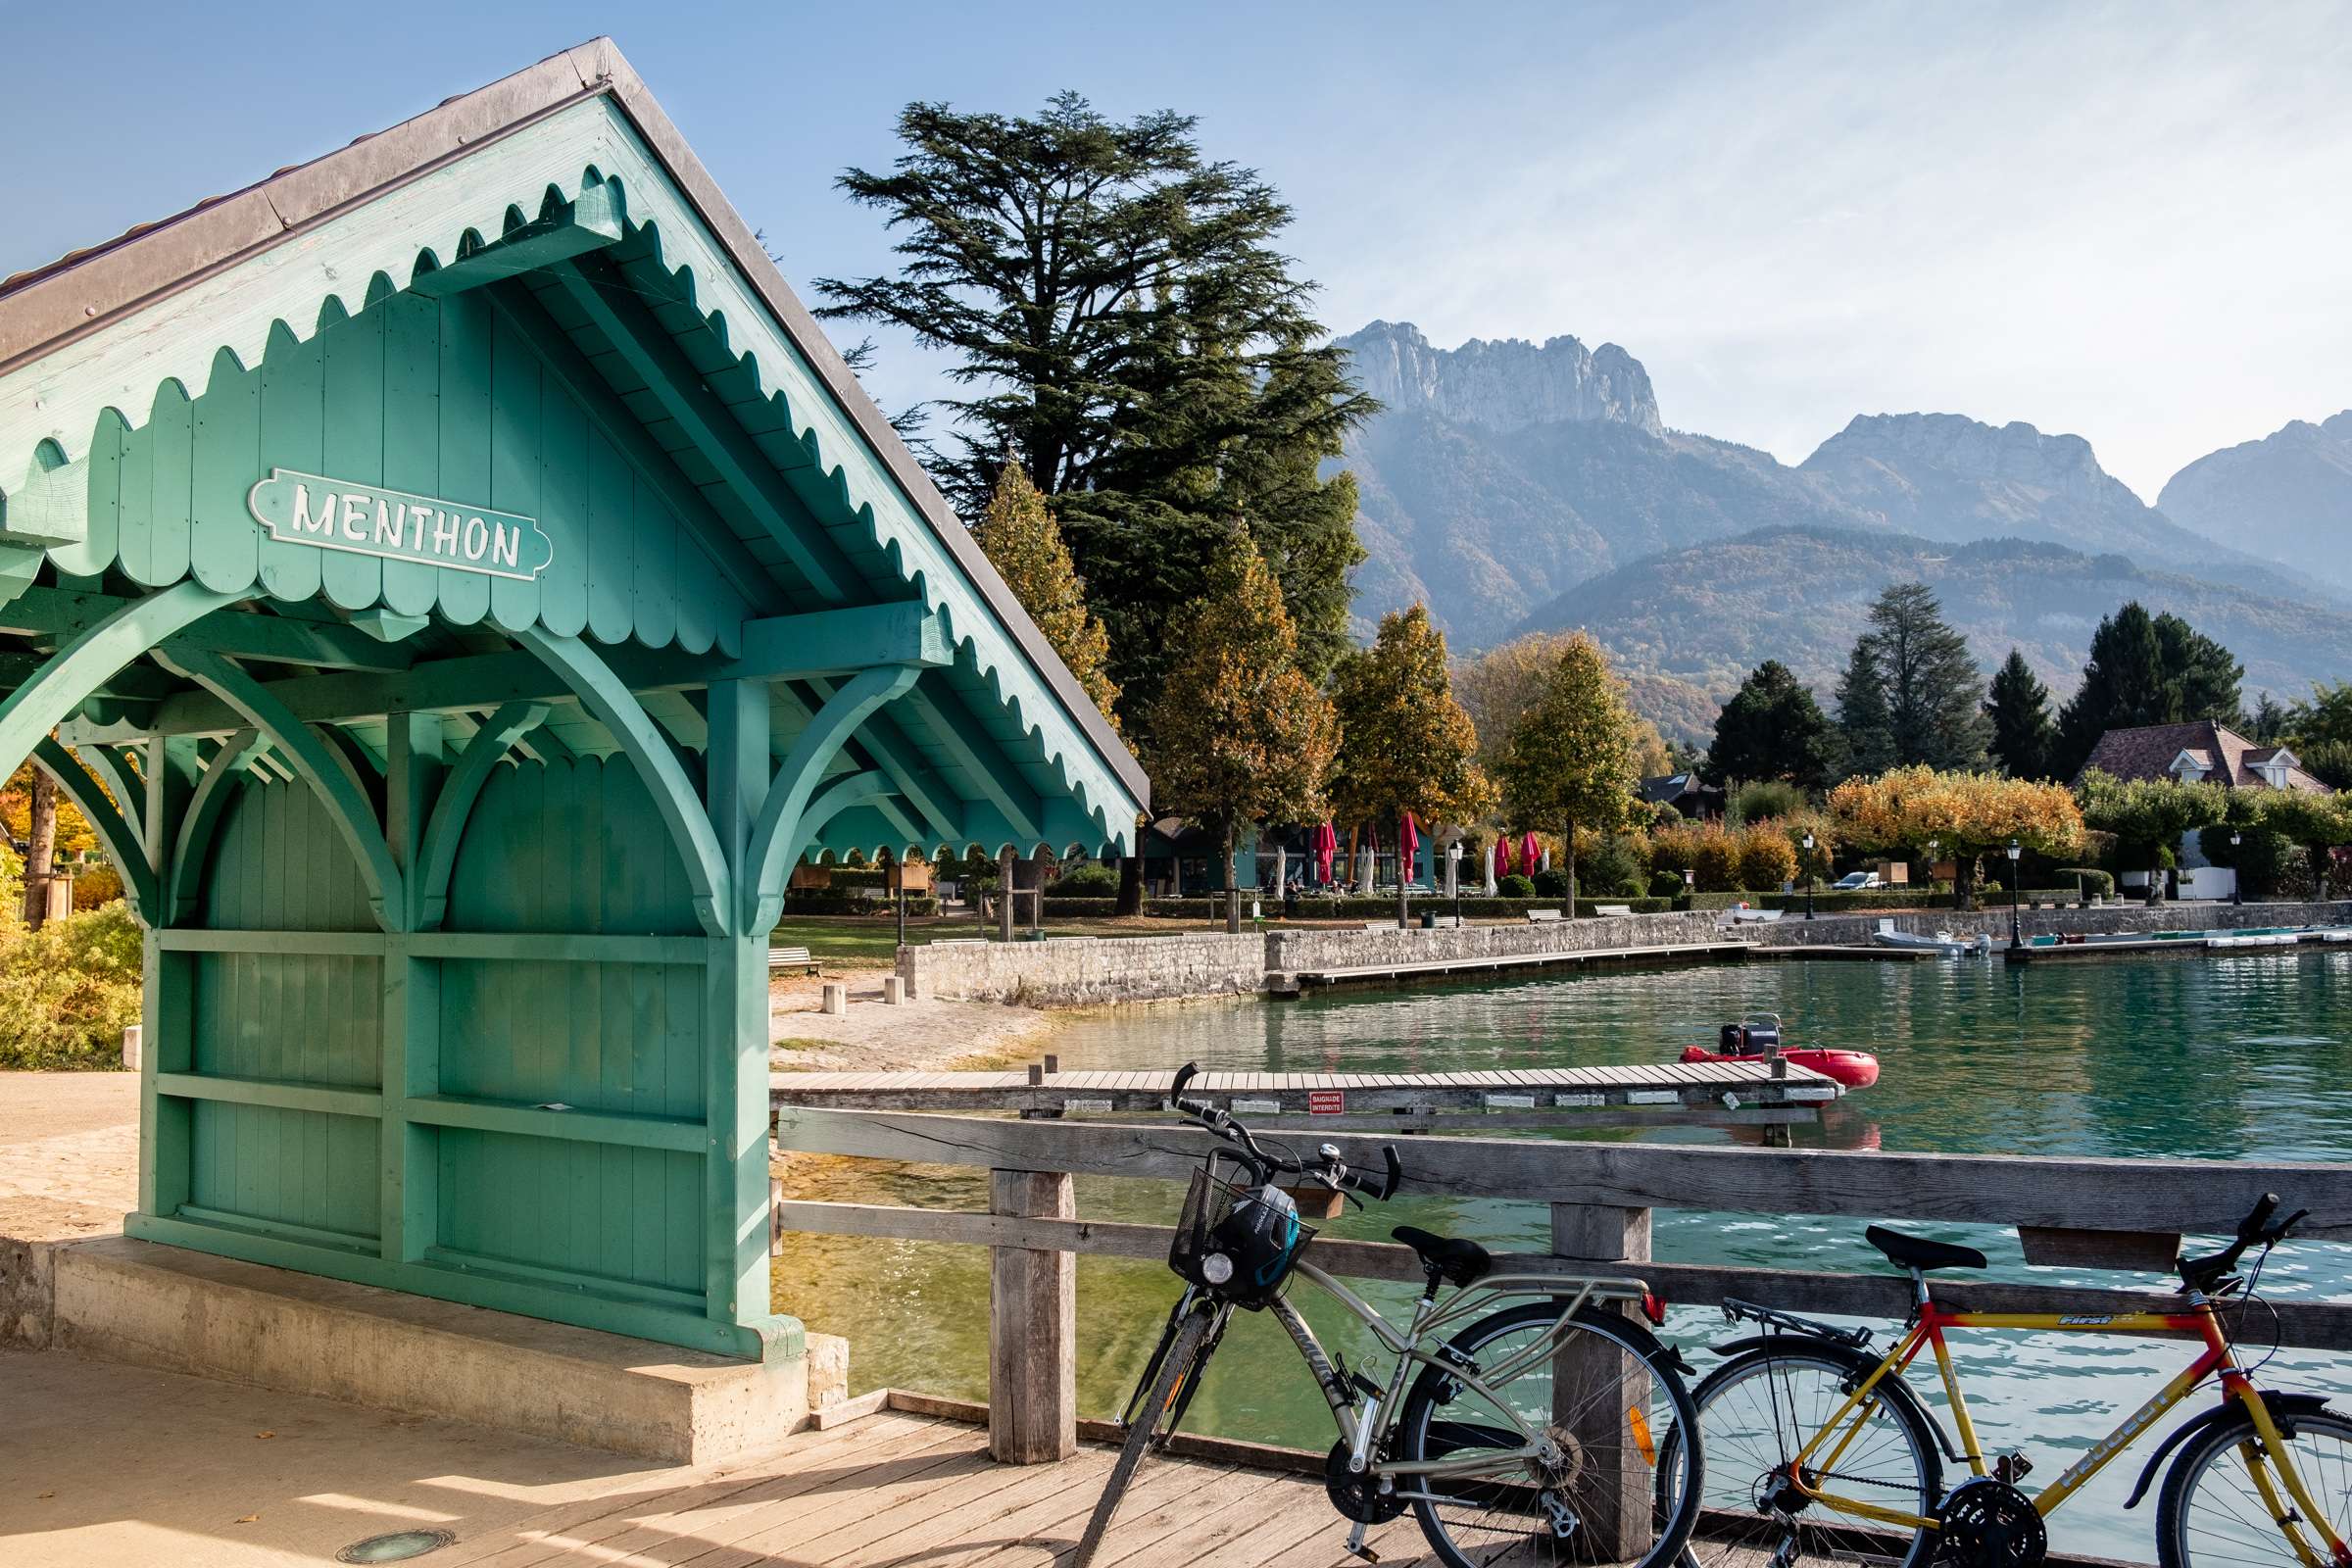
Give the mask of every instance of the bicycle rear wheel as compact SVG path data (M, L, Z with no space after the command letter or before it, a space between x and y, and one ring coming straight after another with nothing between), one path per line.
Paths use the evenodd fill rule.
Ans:
M1484 1318L1449 1341L1448 1351L1484 1379L1508 1371L1488 1396L1442 1365L1427 1366L1415 1381L1397 1421L1398 1458L1410 1462L1474 1462L1467 1474L1396 1476L1396 1492L1409 1499L1435 1554L1450 1568L1623 1562L1648 1568L1675 1560L1695 1519L1702 1469L1701 1452L1684 1445L1669 1458L1656 1434L1684 1429L1695 1419L1695 1402L1662 1348L1644 1329L1610 1310L1581 1309L1562 1326L1560 1304L1536 1300ZM1518 1449L1521 1423L1554 1445L1550 1460L1497 1456L1490 1467L1475 1466L1480 1449ZM1654 1467L1671 1462L1678 1471L1671 1485L1657 1485Z
M1864 1356L1791 1338L1788 1343L1736 1355L1702 1380L1695 1392L1697 1424L1670 1435L1664 1448L1679 1447L1692 1430L1707 1457L1702 1508L1679 1568L1748 1568L1761 1563L1788 1565L1868 1557L1905 1568L1922 1568L1936 1539L1926 1528L1895 1535L1886 1526L1838 1513L1790 1487L1790 1465L1867 1377L1874 1364ZM1932 1516L1941 1496L1940 1463L1935 1434L1914 1404L1883 1383L1817 1454L1806 1478L1813 1489L1923 1517Z
M2295 1503L2249 1417L2241 1416L2213 1426L2183 1448L2167 1473L2158 1513L2158 1544L2161 1568L2209 1568L2222 1564L2299 1564L2305 1561L2277 1519L2287 1514L2314 1561L2329 1563L2329 1548L2316 1525ZM2286 1411L2274 1408L2273 1417L2285 1443L2285 1457L2339 1540L2352 1541L2352 1418L2333 1410Z
M1148 1371L1150 1386L1132 1414L1123 1445L1072 1559L1072 1568L1086 1568L1098 1549L1116 1509L1146 1452L1161 1445L1171 1432L1205 1358L1205 1346L1216 1323L1217 1308L1205 1301L1197 1304L1177 1325L1153 1375Z

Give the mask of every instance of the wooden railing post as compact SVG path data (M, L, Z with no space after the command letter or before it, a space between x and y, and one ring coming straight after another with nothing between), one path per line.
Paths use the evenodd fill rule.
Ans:
M1075 1254L1069 1251L999 1247L992 1249L989 1417L991 1456L1003 1463L1048 1463L1071 1456L1076 1450L1075 1344ZM991 1171L991 1212L1002 1217L1075 1219L1074 1179L1067 1173L998 1169Z
M1627 1411L1639 1408L1647 1419L1652 1386L1644 1366L1624 1353L1572 1345L1554 1360L1554 1417L1582 1446L1581 1470L1568 1502L1580 1514L1583 1544L1570 1549L1590 1560L1618 1561L1642 1557L1652 1544L1651 1490L1654 1471L1635 1442ZM1552 1251L1557 1255L1593 1263L1595 1273L1634 1272L1650 1259L1651 1209L1572 1203L1550 1204Z

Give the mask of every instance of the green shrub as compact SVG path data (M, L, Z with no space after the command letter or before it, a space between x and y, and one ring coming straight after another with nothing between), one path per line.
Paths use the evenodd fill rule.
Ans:
M1757 823L1770 819L1788 817L1805 808L1808 803L1804 792L1791 783L1780 780L1763 780L1741 785L1727 804L1727 818L1734 824Z
M1652 898L1673 899L1681 896L1684 891L1684 884L1680 875L1670 870L1658 870L1649 877L1648 894Z
M2050 880L2056 887L2071 888L2079 883L2085 897L2105 898L2114 895L2115 877L2108 871L2092 867L2062 867L2051 871Z
M1710 892L1737 892L1742 885L1740 867L1740 839L1715 824L1709 824L1696 837L1692 847L1690 864L1696 875L1696 888Z
M119 1066L122 1031L140 1020L141 931L126 903L119 900L28 932L15 915L20 886L13 877L0 877L0 895L9 899L9 915L0 934L0 1067L19 1069Z
M1513 873L1502 877L1497 884L1497 896L1508 899L1532 899L1539 896L1535 882L1525 874Z
M1545 898L1566 898L1570 891L1570 880L1564 868L1547 868L1537 871L1529 878L1534 896Z
M1794 877L1797 869L1795 853L1785 836L1770 823L1760 823L1739 834L1737 860L1739 887L1757 890L1775 890Z
M1047 891L1050 896L1080 898L1097 897L1115 897L1119 884L1119 873L1111 866L1099 861L1088 861L1075 866L1049 884Z

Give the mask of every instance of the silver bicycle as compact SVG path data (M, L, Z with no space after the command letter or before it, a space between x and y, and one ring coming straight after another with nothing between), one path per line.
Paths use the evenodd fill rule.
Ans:
M1236 1309L1270 1311L1291 1337L1328 1403L1339 1435L1324 1463L1326 1494L1351 1526L1348 1549L1369 1562L1368 1531L1412 1509L1436 1555L1451 1568L1564 1562L1664 1565L1680 1555L1697 1517L1702 1458L1695 1444L1665 1444L1667 1433L1689 1429L1695 1412L1680 1357L1628 1311L1661 1322L1665 1309L1638 1279L1497 1272L1480 1245L1402 1226L1392 1234L1419 1255L1426 1283L1406 1322L1396 1324L1302 1255L1314 1236L1280 1181L1324 1188L1355 1203L1392 1198L1403 1177L1396 1149L1386 1148L1383 1178L1350 1172L1331 1144L1307 1161L1265 1147L1230 1114L1182 1094L1197 1070L1188 1064L1174 1081L1172 1105L1220 1142L1194 1175L1170 1250L1169 1265L1187 1285L1122 1416L1123 1446L1080 1543L1073 1568L1088 1568L1144 1455L1162 1450L1178 1428ZM1363 1324L1393 1364L1380 1380L1327 1352L1285 1293L1290 1280L1304 1277Z

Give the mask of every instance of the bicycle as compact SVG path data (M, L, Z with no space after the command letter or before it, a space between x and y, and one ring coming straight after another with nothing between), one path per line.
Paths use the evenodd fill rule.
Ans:
M1693 1431L1707 1453L1711 1491L1682 1568L1759 1564L1788 1568L1809 1556L1868 1556L1910 1568L2034 1568L2047 1551L2046 1518L2209 1378L2219 1378L2222 1399L2166 1437L2146 1462L2125 1507L2136 1507L2168 1454L2178 1452L2160 1492L2156 1526L2161 1568L2208 1568L2222 1560L2293 1562L2301 1568L2352 1568L2352 1417L2327 1407L2324 1396L2256 1389L2252 1370L2239 1365L2215 1301L2254 1298L2264 1260L2308 1210L2272 1224L2278 1198L2265 1194L2222 1251L2178 1260L2183 1311L2060 1314L1947 1311L1933 1299L1925 1276L1937 1269L1985 1267L1982 1251L1872 1226L1865 1236L1913 1281L1914 1310L1897 1345L1874 1362L1869 1328L1841 1329L1750 1302L1726 1300L1726 1320L1756 1323L1762 1334L1716 1348L1731 1357L1698 1385L1699 1422L1669 1436L1669 1446ZM1946 1330L1967 1328L2117 1335L2190 1334L2203 1343L2195 1359L2036 1494L2018 1488L2032 1465L2021 1452L1985 1461L1945 1341ZM1956 1447L1901 1374L1931 1346L1959 1440ZM1945 1494L1943 1458L1965 1462L1970 1477ZM2236 1272L2247 1250L2261 1247L2250 1286Z
M1327 1496L1351 1526L1347 1549L1370 1563L1369 1529L1412 1510L1437 1556L1451 1568L1511 1561L1626 1561L1652 1568L1679 1555L1697 1508L1702 1458L1695 1446L1683 1448L1677 1485L1661 1494L1654 1481L1658 1426L1679 1430L1696 1413L1680 1358L1626 1310L1661 1324L1665 1308L1639 1280L1497 1272L1480 1245L1400 1225L1392 1234L1418 1255L1426 1284L1406 1322L1396 1325L1302 1255L1315 1235L1277 1178L1325 1189L1356 1206L1393 1198L1403 1177L1395 1147L1384 1149L1385 1176L1356 1174L1327 1143L1310 1161L1268 1150L1231 1114L1183 1095L1197 1068L1188 1063L1172 1084L1171 1106L1227 1147L1211 1150L1190 1183L1168 1259L1186 1286L1121 1417L1122 1446L1075 1554L1074 1568L1087 1568L1145 1454L1166 1448L1237 1309L1270 1311L1292 1339L1323 1395L1339 1433L1323 1469ZM1313 1283L1366 1327L1395 1365L1381 1382L1325 1351L1285 1292L1293 1277ZM1514 1297L1537 1298L1459 1326L1477 1310ZM1653 1499L1668 1494L1683 1500L1662 1510ZM1455 1292L1440 1305L1442 1283Z

